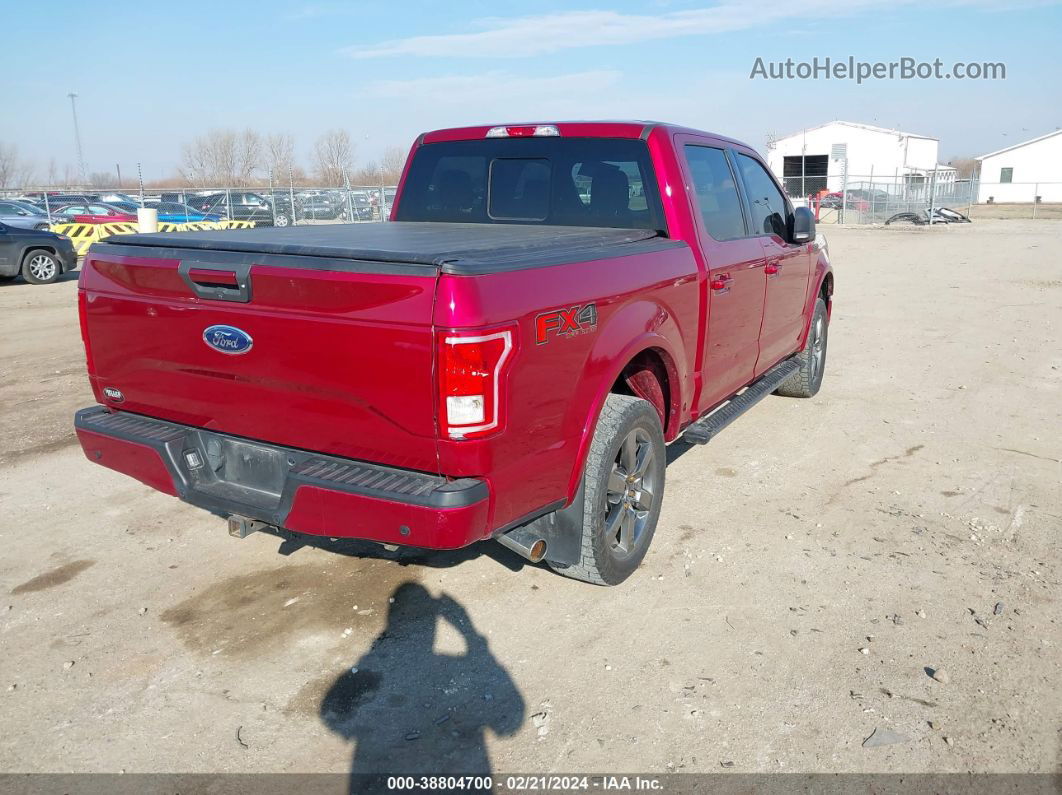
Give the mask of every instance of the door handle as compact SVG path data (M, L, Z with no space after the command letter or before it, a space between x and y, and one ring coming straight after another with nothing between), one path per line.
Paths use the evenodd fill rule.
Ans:
M782 265L780 260L775 260L768 263L765 269L765 274L769 277L777 276L780 272Z
M710 286L713 291L719 293L724 293L730 290L730 284L733 280L733 277L728 273L720 273L711 277Z

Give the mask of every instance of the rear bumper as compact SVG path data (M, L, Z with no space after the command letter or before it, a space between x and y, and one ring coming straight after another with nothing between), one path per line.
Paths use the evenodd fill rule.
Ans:
M76 269L78 256L75 249L72 246L68 245L58 249L58 257L65 273Z
M271 445L124 412L112 412L98 405L76 412L75 430L88 459L132 477L162 492L221 515L241 515L296 532L332 537L356 538L428 548L458 548L485 537L488 533L489 490L485 481L469 478L450 480L444 477Z

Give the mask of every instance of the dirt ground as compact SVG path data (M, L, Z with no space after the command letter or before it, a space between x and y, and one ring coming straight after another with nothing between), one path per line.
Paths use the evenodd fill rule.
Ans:
M305 544L261 533L235 541L221 520L83 459L70 427L73 410L89 404L72 278L47 287L0 285L4 329L0 348L0 724L0 771L362 771L395 759L406 769L514 772L1059 771L1062 740L1060 533L1062 517L1062 221L986 221L963 227L828 230L837 284L826 379L815 400L768 399L706 447L672 446L664 511L645 565L623 587L605 589L567 580L489 543L447 554L392 553L368 543Z

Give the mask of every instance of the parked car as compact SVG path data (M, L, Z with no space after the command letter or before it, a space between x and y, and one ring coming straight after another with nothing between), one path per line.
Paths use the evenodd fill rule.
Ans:
M363 194L352 194L349 203L349 207L345 202L341 209L341 216L344 220L367 221L373 219L373 209L367 196ZM354 214L351 218L351 210Z
M304 198L301 203L301 212L303 217L316 220L333 220L339 218L346 208L334 201L331 196L324 194L318 194Z
M92 203L88 204L75 204L67 205L52 214L57 223L84 223L95 224L137 221L136 213L131 213L114 206L100 203Z
M107 202L108 206L122 211L135 216L140 208L140 204L136 202L118 201Z
M0 222L0 282L13 281L21 274L26 281L33 284L47 284L55 281L64 273L75 269L77 265L77 254L69 237L44 230L18 228Z
M50 224L47 214L35 206L31 204L13 200L0 200L0 222L12 227L34 229L49 229Z
M168 202L149 203L147 206L157 210L158 220L164 222L184 223L189 222L216 221L222 220L225 216L215 213L204 213L186 204Z
M34 202L40 209L50 209L53 211L64 206L71 204L82 204L100 201L98 195L88 194L50 194L49 192L46 203L43 194L26 194L29 196L38 196Z
M845 206L856 209L865 210L873 206L884 207L891 199L890 194L882 190L870 189L853 189L846 192L832 192L825 195L821 201L821 208L839 208ZM847 201L844 200L847 193Z
M99 201L110 204L130 204L135 206L139 206L139 199L129 194L118 192L105 192L98 195Z
M423 134L412 151L392 224L306 225L294 229L112 236L90 248L80 282L79 309L95 406L77 412L75 426L88 460L134 476L152 487L228 518L230 533L242 537L262 524L322 537L348 537L427 548L455 548L492 538L535 563L543 560L563 575L600 584L619 584L639 566L652 540L665 492L666 442L706 443L769 394L811 398L822 384L833 289L832 267L810 209L792 206L758 153L733 139L665 124L638 122L574 122L551 125L462 128ZM576 189L576 175L591 184L585 201ZM159 318L165 318L166 345L158 344ZM740 500L740 488L720 497Z
M233 191L229 193L215 193L204 196L188 197L187 204L198 211L236 220L254 221L257 226L269 226L274 225L282 227L290 225L295 216L291 209L291 201L278 193L273 195L272 201L258 193L242 191ZM231 208L228 204L231 195Z

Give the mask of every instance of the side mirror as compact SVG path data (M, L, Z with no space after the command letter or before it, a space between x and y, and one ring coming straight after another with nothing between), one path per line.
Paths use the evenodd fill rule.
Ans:
M806 207L798 207L794 209L791 242L795 244L801 244L813 241L816 237L816 223L814 215L810 209Z

